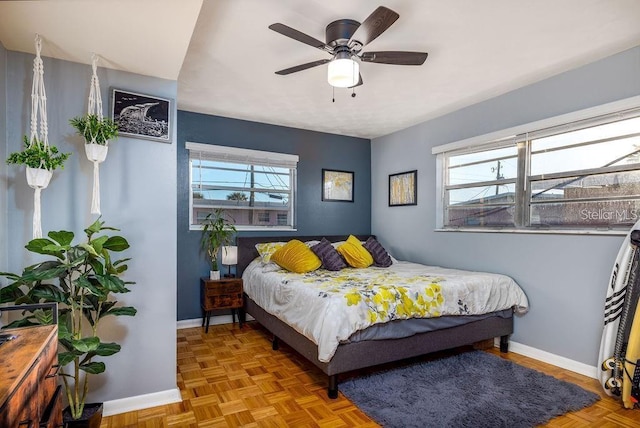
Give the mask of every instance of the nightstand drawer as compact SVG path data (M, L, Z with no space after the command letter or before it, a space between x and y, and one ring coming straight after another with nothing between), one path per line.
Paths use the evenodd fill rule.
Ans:
M242 307L243 303L242 296L241 294L228 294L226 295L208 296L205 303L205 308L209 310L214 309L237 308Z
M215 296L231 294L242 294L242 284L236 282L231 283L227 283L207 284L205 296Z

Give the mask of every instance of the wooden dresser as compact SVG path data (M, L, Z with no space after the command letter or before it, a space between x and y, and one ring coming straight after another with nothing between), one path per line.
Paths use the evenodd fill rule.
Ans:
M56 325L43 326L14 329L0 330L0 335L10 334L17 337L0 345L0 427L19 427L23 428L52 427L62 426L61 393L63 388L57 384L57 352L58 342Z

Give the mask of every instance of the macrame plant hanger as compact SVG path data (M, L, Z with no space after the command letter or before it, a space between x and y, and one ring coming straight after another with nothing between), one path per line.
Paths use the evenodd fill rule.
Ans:
M44 82L44 73L43 62L41 58L41 39L39 35L36 35L35 43L36 51L36 56L33 62L33 78L31 98L32 99L29 147L36 145L40 145L43 151L49 151L46 103L46 96ZM41 190L47 187L50 181L52 175L52 171L48 170L44 160L40 160L40 168L26 168L27 181L30 187L34 189L33 235L34 239L42 237L41 216ZM38 114L40 117L40 128L38 134Z
M91 134L91 141L86 141L85 148L86 157L93 163L93 186L91 208L91 214L101 214L100 201L99 164L105 160L108 152L108 140L104 139L105 141L104 145L98 144L96 141L99 136ZM97 74L97 68L98 56L93 53L92 60L92 73L88 103L88 115L93 115L97 116L99 122L103 122L102 103L99 81ZM102 132L100 126L98 132Z

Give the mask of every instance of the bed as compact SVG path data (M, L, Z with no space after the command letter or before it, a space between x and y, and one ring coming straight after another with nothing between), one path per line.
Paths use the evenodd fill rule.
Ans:
M336 399L338 395L338 376L343 373L453 348L499 337L501 352L508 352L508 338L513 332L513 318L514 308L525 313L529 305L523 292L512 279L501 275L474 273L493 282L497 279L511 281L515 285L517 297L500 290L494 293L503 301L507 295L513 302L509 306L479 314L449 313L443 307L437 306L442 313L434 312L425 319L396 319L383 323L369 320L365 328L356 327L353 335L345 337L348 331L323 333L316 337L307 329L296 324L304 312L315 313L312 309L292 307L289 314L285 311L266 309L271 288L260 288L262 282L279 281L287 288L286 293L303 292L303 287L288 285L308 283L313 279L313 273L301 276L283 271L277 272L265 268L266 273L261 273L256 244L268 242L287 242L292 239L308 242L315 242L325 238L332 242L346 241L347 236L275 236L271 237L238 237L238 276L242 276L245 290L244 311L273 334L273 348L278 349L278 341L282 340L325 373L328 377L328 396ZM474 277L471 272L456 271L433 267L423 267L435 270L436 279L432 278L428 281L437 293L442 292L440 280L446 283L449 275L465 275L465 295ZM403 275L403 269L412 272L424 266L394 261L394 266L387 272L380 268L374 274L398 279ZM320 268L315 275L325 281L335 280L328 271ZM368 269L351 269L352 275L365 275ZM298 303L312 299L299 297ZM405 332L396 337L398 328ZM363 241L370 236L356 236ZM287 296L286 300L295 301L295 297ZM309 292L318 294L318 289ZM339 329L343 323L337 322ZM464 302L459 298L458 305ZM456 280L452 279L448 286Z

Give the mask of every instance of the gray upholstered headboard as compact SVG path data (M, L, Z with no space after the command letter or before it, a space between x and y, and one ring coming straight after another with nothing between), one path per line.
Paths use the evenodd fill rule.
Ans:
M296 236L290 235L288 236L252 237L237 237L238 255L238 263L236 267L237 276L241 277L244 270L258 255L255 245L258 243L267 242L287 242L293 239L297 239L301 241L321 240L323 237L327 239L331 242L345 241L349 235L330 235L308 236ZM354 235L359 239L363 241L370 237L375 235Z

